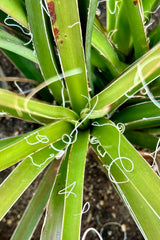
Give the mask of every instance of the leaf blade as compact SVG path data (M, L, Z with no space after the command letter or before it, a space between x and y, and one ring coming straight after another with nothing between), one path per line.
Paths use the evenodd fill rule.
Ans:
M23 235L23 240L27 240L31 237L33 232L46 204L49 198L56 177L57 169L60 163L61 162L56 160L51 163L51 165L47 171L46 175L43 178L36 192L24 213L21 220L20 221L11 238L11 240L19 240Z
M92 135L98 139L104 151L109 154L110 158L106 158L103 156L101 156L101 162L106 172L111 173L110 178L116 186L126 204L135 220L142 233L144 237L150 239L154 236L154 239L158 239L160 232L159 226L160 222L160 214L159 198L157 192L157 188L160 184L160 181L158 177L151 168L122 135L113 123L105 119L97 120L98 124L93 128ZM124 161L126 157L131 160L129 161ZM150 182L154 183L151 187ZM132 166L131 162L134 164ZM112 169L109 168L112 166Z

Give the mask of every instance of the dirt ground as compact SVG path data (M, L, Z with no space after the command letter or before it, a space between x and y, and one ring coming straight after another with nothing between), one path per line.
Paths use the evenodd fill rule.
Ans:
M96 160L92 152L89 152L87 158L85 175L84 188L84 203L89 202L91 207L87 213L83 214L82 225L82 234L87 228L93 227L103 234L103 240L123 240L125 231L127 234L127 240L142 240L143 238L141 234L137 228L128 211L114 188L112 184L108 179L103 171L96 161ZM8 213L0 223L0 240L9 240L29 201L38 185L40 177L40 175L25 192L22 196L11 209ZM0 138L2 138L10 136L14 136L25 133L38 127L38 124L28 123L18 119L10 118L6 118L2 117L4 118L0 118ZM18 72L13 65L9 63L5 57L0 52L0 66L3 73L7 76L16 76L20 74ZM43 220L43 217L34 234L32 240L40 240L40 231ZM0 181L1 183L14 168L14 166L4 171L0 172ZM92 232L87 235L87 240L97 240L96 235ZM8 88L11 88L17 91L16 87L12 84L9 84ZM21 88L26 88L23 83Z

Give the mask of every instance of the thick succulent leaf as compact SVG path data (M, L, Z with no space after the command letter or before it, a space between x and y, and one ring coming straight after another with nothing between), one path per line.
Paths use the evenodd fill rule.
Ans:
M98 0L90 0L88 12L88 18L87 22L86 39L85 47L86 59L86 64L87 68L88 76L90 83L91 87L93 85L92 82L91 77L92 79L91 66L91 46L92 34L94 21L97 8L97 6Z
M25 136L25 138L21 137L20 139L16 140L10 145L5 146L5 147L0 149L0 170L2 170L18 162L24 158L25 158L34 152L39 151L39 150L44 148L61 139L64 134L70 134L71 131L73 127L68 123L64 121L58 121L60 122L52 123L50 124L33 131Z
M47 27L45 21L45 13L41 3L41 1L37 0L31 1L33 0L26 0L26 5L28 14L28 18L31 32L32 32L33 38L34 47L36 52L36 55L38 59L40 66L42 72L45 80L46 80L52 77L56 76L59 80L53 83L49 86L52 91L53 95L60 104L62 101L62 83L61 83L56 64L56 61L53 49L54 47L54 42L51 47L51 44L49 36L49 35L47 31ZM37 28L37 24L38 22L38 26ZM36 22L35 20L36 17Z
M57 176L55 185L52 192L50 199L48 203L46 211L46 215L43 226L41 234L41 240L52 240L57 238L61 236L62 232L63 213L64 209L65 194L61 195L62 194L58 194L61 190L65 188L66 180L67 169L68 159L70 150L70 146L67 150L65 158L63 160L58 172L58 176Z
M156 146L158 141L158 137L156 137L152 135L148 134L144 132L136 131L130 130L132 131L125 131L124 134L127 139L133 144L137 146L154 150L156 149Z
M109 35L111 36L111 40L113 40L115 47L120 51L118 52L123 53L123 55L128 56L131 50L132 46L131 33L128 20L128 13L124 5L124 1L123 0L120 6L119 12L116 18L116 24L115 29L113 29ZM119 4L118 5L119 7Z
M142 129L143 132L150 134L154 136L160 135L160 127L154 127L156 128L152 128Z
M41 149L37 152L30 155L16 167L8 177L0 186L0 197L1 195L0 202L1 207L0 210L0 220L5 215L15 202L22 194L26 189L40 173L53 159L59 152L52 147L48 146L47 148ZM62 150L65 146L64 142L60 141L56 143L55 142L54 147L57 149ZM53 161L57 161L56 159ZM57 158L59 159L58 155Z
M131 213L134 219L142 233L145 239L159 239L160 233L160 215L159 194L156 190L160 188L160 179L148 164L125 138L114 124L110 120L102 119L97 121L94 125L93 129L92 134L97 140L99 147L96 148L96 152L100 146L103 150L104 155L101 155L101 163L105 170L108 173L111 180L115 185L121 196L125 202ZM110 157L110 158L105 157L105 151Z
M26 78L36 80L39 82L42 82L44 80L40 72L36 67L35 64L30 61L22 56L18 55L17 54L3 49L3 51L8 58L14 63L19 70L20 71L24 74Z
M155 7L158 5L159 1L160 0L149 0L151 1L146 0L142 0L143 8L145 16L147 16L151 14L151 11L155 10Z
M144 102L139 104L138 104L130 106L131 107L126 108L113 116L113 120L117 123L120 122L125 124L126 129L133 129L147 127L151 127L160 125L160 107L159 107L153 104L153 102ZM160 101L156 101L159 105L160 106Z
M113 78L117 77L122 71L124 69L122 64L119 59L111 43L110 42L103 33L94 26L93 28L92 41L92 46L97 49L98 52L99 50L100 55L102 55L106 64L106 66L113 76Z
M83 44L81 34L80 18L79 20L77 1L75 0L64 1L62 0L56 1L50 0L46 0L47 5L51 20L53 34L56 42L57 48L58 53L61 64L69 93L70 98L73 110L79 113L84 107L88 101L87 98L88 98L87 77L85 63L84 59ZM65 72L74 69L80 70L79 73L73 76L65 76ZM72 13L70 14L63 14L65 13Z
M2 30L0 30L0 48L4 49L17 54L27 59L36 63L37 63L37 59L34 55L33 51L25 46L25 42L22 41L8 33Z
M79 131L77 137L77 139L73 144L71 148L68 164L68 167L66 183L65 189L63 189L58 193L62 194L65 194L64 212L64 216L62 230L63 228L62 237L60 237L64 240L66 239L70 239L79 240L80 234L81 220L82 214L83 186L84 176L85 162L87 151L89 136L89 130L88 132L87 130L83 132Z
M9 0L1 0L0 3L0 9L1 9L16 20L16 21L22 25L27 28L28 27L28 23L26 13L25 4L23 0L12 0L12 2Z
M54 120L63 119L70 121L74 123L78 119L78 115L71 110L70 109L59 106L55 106L47 104L37 100L34 100L24 97L18 95L9 91L2 89L0 89L0 110L6 112L10 115L21 118L23 119L41 123L46 123L50 122Z
M149 48L144 23L144 16L142 4L142 0L135 0L137 1L130 0L126 0L128 1L123 1L123 3L126 9L126 14L127 14L130 27L131 34L133 39L133 43L135 52L135 58L137 59L143 55L147 52Z
M142 80L139 74L140 74L140 72L143 77L143 81L147 83L151 82L160 75L160 44L158 44L139 60L132 65L124 73L101 92L92 98L90 102L91 106L95 110L99 110L106 107L108 105L110 105L110 112L114 110L129 98L135 94L143 86L142 81Z
M57 172L58 167L60 163L60 160L55 160L50 166L37 189L25 212L16 229L12 236L11 240L19 240L23 235L23 240L27 240L31 237L34 230L40 218L49 198L52 188L53 188Z
M106 17L107 22L106 23L108 32L114 31L116 28L116 23L119 12L120 6L121 8L121 2L119 1L113 0L109 0L107 1L106 2L107 6L106 9L106 13L107 19Z
M6 145L10 144L21 137L22 136L15 136L11 137L5 138L0 139L0 149ZM23 136L25 136L24 134Z

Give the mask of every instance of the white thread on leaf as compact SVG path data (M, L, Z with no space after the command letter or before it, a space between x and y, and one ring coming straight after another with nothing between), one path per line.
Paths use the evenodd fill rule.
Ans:
M74 182L65 188L59 191L58 194L62 195L65 194L65 199L67 199L70 195L71 194L75 196L76 198L77 196L73 191L74 187L75 189L76 183L77 182Z
M118 123L117 126L118 130L122 133L126 132L125 131L125 125L122 123Z
M108 171L109 178L112 182L116 184L120 184L125 183L129 181L129 179L125 173L124 171L128 172L128 173L133 171L134 169L134 164L132 160L126 157L122 156L121 155L120 149L121 145L121 131L124 132L125 128L124 124L120 123L117 124L117 126L114 124L108 123L100 124L97 122L93 122L92 125L95 126L99 127L104 126L111 126L117 129L119 135L118 140L118 157L112 160L112 161L109 166L106 166ZM114 178L111 173L111 168L114 163L117 165L123 174L126 178L127 180L125 181L117 182ZM97 152L101 155L99 156L104 157L107 152L106 153L104 149L104 153L102 153L99 151L99 147L103 147L99 141L99 145L97 147ZM132 168L128 169L125 167L123 161L126 160L130 162L131 163L131 167ZM119 160L121 164L122 168L116 163L117 161L118 160Z
M147 93L145 89L143 87L142 89L141 87L140 92L142 95L146 95Z
M76 142L78 133L78 127L81 126L84 121L87 120L90 115L94 110L98 102L98 96L97 94L97 98L94 106L93 107L83 120L80 122L77 121L74 128L70 134L71 135L64 134L62 137L62 141L67 144L67 147L72 143ZM76 132L75 135L75 137L73 141L72 142L72 138L71 140L73 133L74 135L74 132ZM66 138L67 136L69 141L67 142L64 140L65 136Z
M127 176L123 170L123 169L127 172L132 172L134 168L134 164L133 163L129 158L125 157L120 157L115 158L114 160L112 160L111 164L107 167L108 171L108 175L111 182L116 184L120 184L127 183L129 180L128 176ZM111 173L111 169L114 163L116 163L116 161L118 161L119 159L122 166L122 168L117 164L116 164L119 168L123 174L126 178L126 180L117 182L113 177ZM122 159L128 160L131 164L131 169L126 169L126 167L125 167Z
M4 23L8 26L14 27L18 27L22 32L24 34L28 36L31 36L31 39L27 42L23 44L26 45L27 45L31 43L33 39L33 36L31 32L25 32L23 28L22 29L22 25L21 27L18 23L14 24L16 23L9 23L6 21L10 20L15 21L15 19L8 15L4 20Z
M50 144L50 148L51 148L56 151L58 152L55 157L56 159L60 159L65 153L66 151L65 150L57 149L57 148L52 145L54 144Z
M118 31L118 29L114 29L112 30L107 34L109 35L107 35L109 40L112 41L112 38L114 34ZM118 46L117 47L118 49Z
M100 156L103 158L106 154L107 153L102 146L102 145L99 144L97 147L97 150ZM102 148L104 152L103 153L101 152ZM101 146L101 150L99 149Z
M81 215L81 216L89 211L90 207L90 203L88 202L86 202L83 207L81 213L75 214L73 215L76 216ZM85 209L86 207L86 211Z
M153 14L157 13L160 8L160 4L158 4L157 8L153 11L145 11L145 13L148 13Z
M115 1L115 4L113 12L109 7L108 9L110 13L110 14L114 15L114 13L115 15L117 8L119 13L119 9L120 10L118 5L119 1ZM108 1L109 0L107 0L107 1Z
M48 137L45 135L40 135L38 131L37 131L33 133L32 133L29 135L25 137L24 138L29 145L35 145L39 143L48 143L49 141ZM34 136L35 137L34 142L31 142L31 138L30 140L28 139Z
M37 167L42 167L48 160L53 159L55 155L54 154L50 154L48 158L43 162L40 164L35 163L32 156L28 156L31 160L32 164Z
M90 137L89 142L92 144L98 144L99 142L99 141L96 137L92 136L94 137Z
M72 28L76 25L80 23L78 22L80 21L76 22L73 24L68 26L68 28Z
M145 90L146 90L146 93L154 105L158 107L160 110L160 103L155 99L153 95L150 91L143 77L143 75L141 69L139 65L137 65L137 68L138 74Z

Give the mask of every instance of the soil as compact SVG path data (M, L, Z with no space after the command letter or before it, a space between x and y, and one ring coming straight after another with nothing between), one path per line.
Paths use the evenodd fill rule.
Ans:
M102 232L103 240L120 240L124 239L124 235L126 232L128 240L140 240L144 239L135 224L123 202L120 198L114 187L107 177L102 168L98 164L93 153L89 151L86 163L85 177L84 184L84 204L89 201L90 207L89 211L83 214L82 225L82 235L85 230L91 227L95 228L98 232ZM9 240L26 207L38 185L41 178L42 173L31 185L25 192L21 197L9 211L0 223L0 240ZM0 138L11 136L16 136L30 131L38 127L38 124L29 123L18 119L6 117L0 117ZM7 76L20 76L20 74L12 64L10 64L3 54L0 51L0 66L3 72ZM13 166L1 172L0 173L0 183L6 178L15 167ZM32 240L40 240L40 231L43 220L43 216L32 238ZM90 232L87 236L86 240L94 240L98 239L95 234ZM9 83L7 88L17 90L13 83L11 84ZM26 85L22 84L22 89L26 89Z

